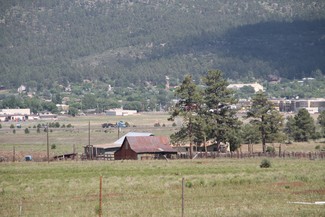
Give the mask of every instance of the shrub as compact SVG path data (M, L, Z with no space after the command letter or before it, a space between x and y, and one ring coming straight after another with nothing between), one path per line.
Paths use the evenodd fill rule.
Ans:
M160 123L156 123L155 122L154 127L160 127Z
M171 125L174 127L178 126L177 125L175 122Z
M260 168L267 168L271 167L271 162L267 159L263 159L260 165Z
M266 148L266 152L271 153L275 153L275 148L271 146L269 146Z
M17 133L16 132L15 128L14 130L13 128L13 134Z
M0 128L1 130L2 126L0 123Z
M28 128L25 128L25 134L29 134L30 132Z
M58 122L56 122L55 125L56 128L59 128L60 127L60 123Z
M11 129L15 128L14 124L11 124L10 127Z
M72 126L69 122L69 125L68 123L66 127L68 128L72 128Z
M37 133L40 133L40 128L37 127Z
M191 181L187 181L186 180L185 187L189 188L193 187L193 185Z
M96 205L95 208L95 214L98 215L102 212L101 211L99 205Z
M319 151L325 151L325 146L316 145L315 149Z
M56 144L52 144L51 147L51 149L56 149Z

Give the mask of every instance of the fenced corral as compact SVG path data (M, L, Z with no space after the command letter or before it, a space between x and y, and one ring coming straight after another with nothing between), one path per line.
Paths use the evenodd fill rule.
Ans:
M319 159L325 159L325 152L293 152L285 151L280 153L272 152L265 152L267 153L259 152L248 153L236 152L229 152L225 153L215 152L200 152L194 153L193 158L246 158L262 158L260 157L269 158L299 158L297 159L303 158L312 160ZM178 159L190 159L190 155L186 152L187 153L179 153L177 156Z
M252 152L254 153L230 152L225 153L215 152L194 152L192 159L201 159L232 158L242 159L249 158L281 158L298 159L321 160L325 160L325 152L294 152L284 151L280 153L271 152L273 153ZM32 161L40 162L47 161L46 152L27 152L17 151L15 152L9 151L5 152L1 152L0 158L0 162L21 162L26 161L25 155L30 154L32 157ZM91 158L87 157L86 154L70 153L51 156L49 161L55 161L62 160L67 161L75 160L73 161L82 160L95 160L114 161L114 153L110 153L100 154ZM189 152L180 152L174 156L170 158L171 160L180 159L191 159ZM146 160L159 159L166 160L166 158L160 157L144 157L146 156L140 158L140 160Z

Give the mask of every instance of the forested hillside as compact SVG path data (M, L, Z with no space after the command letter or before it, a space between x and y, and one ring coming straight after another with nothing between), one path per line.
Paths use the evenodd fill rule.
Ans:
M238 80L249 80L255 78L266 79L270 74L290 79L308 76L318 69L325 73L325 1L285 0L207 0L203 1L185 0L12 0L0 0L0 86L7 88L17 87L22 84L40 89L48 88L55 83L65 85L69 83L79 82L85 79L102 81L115 87L136 86L146 83L161 85L165 83L165 76L169 76L172 85L181 81L185 73L191 73L197 81L209 69L221 69L227 78Z

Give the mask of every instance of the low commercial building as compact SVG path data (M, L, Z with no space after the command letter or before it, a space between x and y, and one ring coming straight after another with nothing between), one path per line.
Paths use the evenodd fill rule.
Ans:
M2 115L1 121L2 120L4 119L5 122L5 120L14 121L23 121L27 120L29 115L31 114L30 109L0 109L0 115Z
M301 109L303 108L307 110L309 113L313 114L323 112L321 111L325 110L325 99L323 98L319 99L314 99L286 100L280 100L279 105L279 110L282 112L297 112Z
M228 85L228 87L226 88L238 90L246 86L249 86L253 88L255 92L262 91L264 91L264 87L261 84L257 83L247 83L243 84L232 84Z
M137 114L137 111L135 110L131 110L115 109L109 109L111 110L107 110L105 111L106 115L113 116L124 116Z

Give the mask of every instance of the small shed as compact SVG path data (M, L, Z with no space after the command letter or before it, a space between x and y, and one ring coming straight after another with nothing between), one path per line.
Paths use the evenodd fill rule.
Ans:
M165 136L136 136L130 137L126 136L119 150L115 152L114 156L115 160L121 160L126 159L133 160L156 159L163 158L163 159L167 158L171 158L177 155L177 151L171 146L170 147L169 138Z

